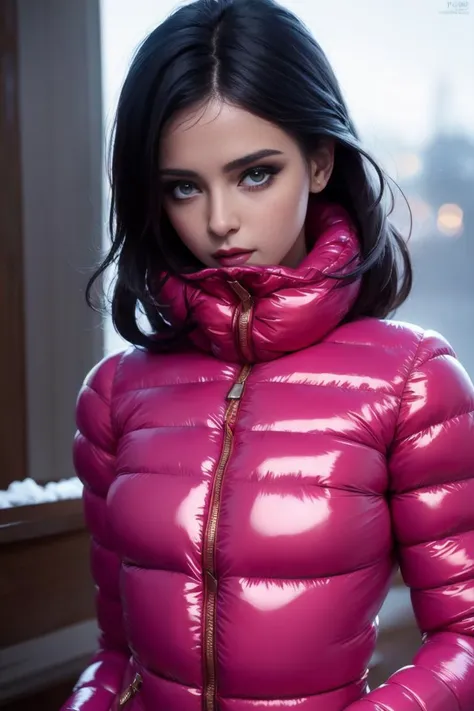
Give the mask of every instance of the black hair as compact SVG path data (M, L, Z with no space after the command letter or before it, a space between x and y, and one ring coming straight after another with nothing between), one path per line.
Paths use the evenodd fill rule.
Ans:
M349 318L365 316L384 318L404 302L412 287L412 270L407 244L390 220L394 199L390 179L363 148L327 56L301 21L292 13L272 0L197 0L175 11L146 38L136 53L121 91L115 120L111 160L111 203L109 224L113 246L87 285L87 299L91 306L93 283L114 263L117 268L112 300L112 318L116 329L128 342L157 350L177 336L159 303L159 286L151 283L159 272L176 273L186 251L160 207L158 171L159 140L164 126L176 112L217 97L274 123L291 135L308 154L316 149L321 139L335 139L335 157L333 173L321 196L344 206L357 226L360 242L360 262L345 276L333 275L342 285L361 277L361 291ZM139 309L147 315L153 334L145 333L139 326Z

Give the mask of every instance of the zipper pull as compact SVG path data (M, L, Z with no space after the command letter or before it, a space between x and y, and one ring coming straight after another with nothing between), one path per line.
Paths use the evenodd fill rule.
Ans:
M119 700L119 708L122 708L124 706L137 694L141 687L143 682L141 675L138 672L134 677L132 681L122 694Z
M242 303L244 310L247 311L252 305L252 296L238 281L232 281L228 283L234 292L238 297Z
M243 394L244 387L244 383L240 383L238 382L233 385L227 395L227 399L230 400L240 400Z
M207 570L206 572L209 592L216 593L218 585L217 580L211 571Z

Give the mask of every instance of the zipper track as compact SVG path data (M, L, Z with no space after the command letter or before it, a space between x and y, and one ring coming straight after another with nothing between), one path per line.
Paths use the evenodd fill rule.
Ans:
M238 282L230 282L230 285L234 292L239 298L241 302L238 308L237 330L238 342L239 348L245 362L252 362L253 359L250 341L250 325L253 307L253 301L251 296L247 290Z
M222 487L226 469L231 455L234 436L234 428L246 381L251 371L251 365L246 362L227 395L228 403L224 419L224 439L212 489L209 518L206 527L203 556L204 561L204 631L203 629L205 665L204 711L216 711L216 693L217 689L215 648L217 595L218 587L215 562L216 536L220 511ZM241 300L237 318L237 334L241 352L245 360L252 358L248 335L253 302L248 292L237 283L231 283L232 287Z
M241 308L241 311L238 323L239 323L238 328L239 342L241 351L247 360L252 360L251 349L249 339L249 328L251 316L251 304L249 305L244 304Z
M245 365L242 369L237 380L232 387L228 394L229 403L226 410L224 429L224 440L218 466L215 474L205 541L204 554L205 587L204 626L205 661L206 681L204 700L205 704L205 711L215 711L216 677L215 643L216 623L217 582L215 564L215 550L217 529L220 510L222 486L226 469L231 454L233 442L233 431L244 386L251 369L250 365Z

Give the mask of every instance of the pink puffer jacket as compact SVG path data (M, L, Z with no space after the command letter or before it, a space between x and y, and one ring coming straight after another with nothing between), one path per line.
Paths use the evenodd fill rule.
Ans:
M195 275L169 279L162 296L178 320L190 309L196 326L189 347L171 355L152 355L136 348L106 359L89 374L78 400L75 466L85 485L85 513L93 536L92 565L96 582L101 648L64 708L85 711L251 711L295 708L308 711L473 711L474 699L474 388L449 346L439 335L399 323L367 319L341 324L357 296L358 284L341 288L323 273L345 265L358 244L344 210L328 205L316 210L307 226L318 242L301 267L207 269ZM424 642L414 662L369 693L365 675L376 642L376 619L398 563L410 591Z

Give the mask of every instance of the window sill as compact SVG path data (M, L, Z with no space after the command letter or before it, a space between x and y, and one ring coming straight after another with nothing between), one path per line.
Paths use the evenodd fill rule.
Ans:
M0 564L8 585L2 592L2 614L0 626L0 638L5 647L22 643L94 617L94 589L90 574L90 537L84 522L81 500L65 500L56 502L0 510Z
M36 693L63 681L75 678L74 682L85 668L97 646L98 629L95 620L90 620L58 630L53 633L10 647L3 648L0 663L0 675L2 682L0 689L0 705L12 700Z
M85 529L81 499L73 499L54 502L9 508L0 510L0 545L26 541L39 538L44 538Z

